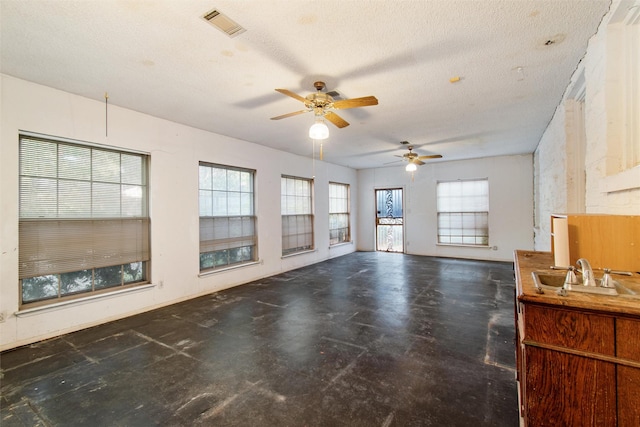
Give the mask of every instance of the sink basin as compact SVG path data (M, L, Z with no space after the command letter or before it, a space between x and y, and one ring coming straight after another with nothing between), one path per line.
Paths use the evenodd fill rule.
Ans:
M630 288L631 285L627 285L618 280L613 280L614 288L605 288L598 286L583 286L581 283L572 285L571 290L567 290L566 292L578 292L604 295L640 297L640 293ZM554 290L560 293L562 287L564 283L566 274L560 274L538 271L534 271L532 274L536 288L540 291L544 291L544 289Z

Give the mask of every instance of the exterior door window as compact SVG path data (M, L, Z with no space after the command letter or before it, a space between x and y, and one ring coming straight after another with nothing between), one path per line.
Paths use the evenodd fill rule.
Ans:
M376 249L379 251L394 252L404 252L403 237L403 212L402 189L397 188L395 189L386 189L376 190L376 206L377 210L376 219Z

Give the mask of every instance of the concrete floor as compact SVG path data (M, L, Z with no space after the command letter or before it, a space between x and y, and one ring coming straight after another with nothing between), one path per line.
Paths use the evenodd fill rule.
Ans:
M0 357L2 373L0 418L2 426L482 426L518 426L514 352L513 277L512 264L368 252L358 252L172 306L3 353Z

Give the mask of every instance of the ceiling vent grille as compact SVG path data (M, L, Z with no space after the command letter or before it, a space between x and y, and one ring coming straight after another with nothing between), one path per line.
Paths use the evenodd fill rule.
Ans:
M225 15L215 9L203 15L203 19L204 19L218 29L224 32L230 37L234 37L246 31L246 29Z

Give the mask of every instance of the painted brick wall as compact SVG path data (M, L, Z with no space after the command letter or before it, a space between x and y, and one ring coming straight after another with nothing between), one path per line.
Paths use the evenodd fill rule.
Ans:
M558 212L565 212L567 208L566 204L567 198L566 191L567 187L565 171L566 165L565 108L560 105L545 132L534 155L535 170L534 181L535 205L535 226L534 245L537 250L543 250L547 251L551 249L550 228L550 214Z
M623 141L620 134L621 106L621 97L627 94L625 83L616 73L616 65L611 59L616 53L617 45L613 39L616 29L612 24L620 12L635 2L628 0L613 0L610 12L603 20L597 32L589 42L587 51L565 94L542 138L534 155L535 231L534 246L536 250L550 251L550 217L551 213L575 212L640 215L640 179L635 182L640 173L639 166L622 177L613 176L622 168L620 162ZM585 110L584 177L571 161L577 155L576 148L570 142L575 129L573 117L577 102L570 97L576 85L580 84L580 75L584 76L585 87L584 106ZM585 178L584 206L576 208L576 200L583 200L576 192L578 187L576 181ZM606 191L607 184L617 177L624 183L619 191Z

